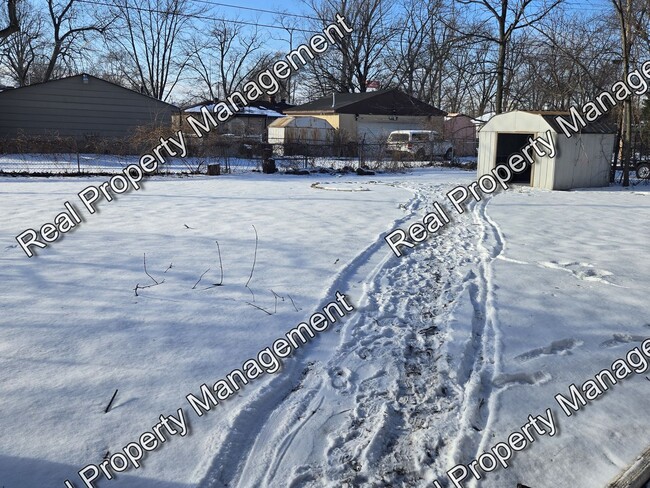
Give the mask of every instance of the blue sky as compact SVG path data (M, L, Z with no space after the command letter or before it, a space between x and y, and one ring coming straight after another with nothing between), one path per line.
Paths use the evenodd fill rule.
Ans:
M289 1L239 0L194 0L196 4L209 9L208 16L212 17L229 19L236 18L245 22L264 24L268 26L279 26L278 16L281 11L290 14L288 18L297 21L297 27L309 30L308 19L293 16L298 15L310 15L309 8L301 1ZM262 27L271 33L273 38L286 36L284 30ZM283 49L287 45L272 39L268 41L277 44L279 49Z

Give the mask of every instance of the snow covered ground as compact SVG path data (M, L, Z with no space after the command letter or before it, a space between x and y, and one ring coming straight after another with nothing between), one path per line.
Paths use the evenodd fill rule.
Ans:
M467 464L528 422L528 418L552 410L559 430L552 438L544 434L510 460L508 469L498 468L470 487L602 487L647 447L649 382L643 373L626 379L571 417L564 415L553 396L587 380L650 336L650 263L646 256L650 237L650 194L646 187L555 192L518 188L471 205L439 234L397 259L382 238L388 232L420 220L453 186L473 181L474 172L424 169L407 174L360 177L262 175L256 174L147 180L143 189L102 204L98 214L85 214L79 227L29 260L13 239L22 231L48 222L86 186L103 182L105 178L0 178L0 410L4 422L0 445L0 485L6 488L63 487L66 479L80 488L79 470L113 455L167 416L183 408L191 431L186 437L172 436L164 446L146 455L140 469L130 469L96 486L159 488L399 486L450 486L446 472L458 464ZM357 310L286 360L280 372L262 376L200 418L193 412L184 396L217 381L333 299L337 290L347 295ZM109 413L103 413L116 389L117 393ZM255 255L255 230L260 238Z
M138 164L140 158L136 155L70 154L45 154L28 153L24 154L0 154L0 171L5 173L70 174L87 173L85 174L118 173L131 164ZM222 164L222 173L226 173L226 164L231 173L249 172L253 170L261 171L262 160L237 157L189 157L185 158L169 158L159 171L164 174L206 174L208 164ZM289 156L275 158L278 169L331 168L339 170L346 167L357 169L360 159L356 157L316 157ZM387 168L398 169L413 167L431 166L431 161L410 161L375 160L369 158L363 163L371 168ZM456 165L463 166L476 164L476 158L465 157L456 159Z
M119 172L130 164L138 164L139 156L133 155L73 154L44 154L29 153L25 154L0 154L0 171L11 173L46 173L55 174L76 173L80 172L92 174L103 173L115 173ZM162 173L206 173L208 164L224 163L224 159L211 157L205 158L190 157L186 158L169 158L160 169ZM260 167L259 162L238 158L229 158L228 162L231 166L233 172L255 169Z

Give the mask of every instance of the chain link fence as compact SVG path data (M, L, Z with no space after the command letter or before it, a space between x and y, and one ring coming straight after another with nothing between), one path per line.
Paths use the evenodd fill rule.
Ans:
M185 139L188 153L186 157L168 157L159 167L159 175L195 174L223 174L255 171L276 170L292 173L311 171L356 171L360 169L380 171L400 171L419 166L460 166L469 169L475 168L476 158L456 158L453 154L445 156L427 150L424 155L405 151L395 151L386 142L338 142L316 139L286 144L270 144L261 142L259 138L230 135L217 135L213 137L197 138L185 134ZM176 134L167 130L154 131L150 130L137 132L127 139L106 139L90 138L82 140L55 136L20 136L10 139L0 140L0 174L41 176L50 175L102 175L120 173L127 165L139 163L140 156L160 144L160 140Z
M635 130L632 140L631 159L629 167L629 178L630 186L646 186L650 185L650 146L647 141L647 138L643 138L639 132ZM614 159L612 170L612 176L611 181L616 184L622 184L624 177L622 158L622 154L619 153L617 158Z

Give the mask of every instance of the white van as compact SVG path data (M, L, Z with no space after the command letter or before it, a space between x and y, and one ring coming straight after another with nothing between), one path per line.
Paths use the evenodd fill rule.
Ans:
M387 140L388 150L402 155L406 154L410 155L416 159L422 159L434 156L442 156L447 160L451 160L453 156L453 144L448 141L442 140L438 132L431 130L398 130L390 133Z

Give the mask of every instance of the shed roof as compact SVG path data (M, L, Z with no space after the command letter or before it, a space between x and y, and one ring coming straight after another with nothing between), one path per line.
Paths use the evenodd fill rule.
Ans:
M568 125L573 125L571 113L567 111L543 111L515 110L510 112L505 112L491 117L489 121L483 125L480 131L501 132L506 132L505 127L509 128L513 124L519 126L522 122L528 129L532 124L540 130L539 123L559 134L563 134L564 131L557 121L558 118L565 120ZM579 132L583 134L614 134L618 131L616 125L607 120L600 119L593 122L588 122ZM541 121L535 117L541 117ZM516 128L521 130L521 126Z
M586 126L580 131L581 133L606 134L610 134L618 132L616 126L607 120L597 120L593 122L588 122ZM553 129L556 133L563 133L562 129L557 122L557 117L560 117L568 123L571 123L571 117L569 112L558 112L543 111L539 112L529 112L541 115L544 119Z
M331 124L325 120L315 117L301 117L285 116L274 121L267 127L274 128L309 128L333 130L333 128Z
M285 114L356 114L379 115L398 115L443 116L448 113L396 89L388 89L362 93L334 93L305 104L285 110Z

